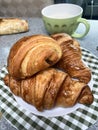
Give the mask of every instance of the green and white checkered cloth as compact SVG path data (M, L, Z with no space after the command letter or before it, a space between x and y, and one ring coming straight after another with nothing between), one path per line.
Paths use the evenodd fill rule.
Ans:
M89 106L85 106L85 104L83 108L80 108L73 112L69 114L66 114L62 116L54 117L47 117L37 116L31 113L23 108L19 105L18 105L8 87L4 85L3 80L2 80L6 73L6 67L3 67L0 74L0 110L9 122L10 122L19 130L85 130L91 125L95 123L98 118L98 80L98 58L96 57L87 50L86 50L82 48L83 60L86 61L87 65L91 68L93 76L93 87L92 89L94 97L94 102Z

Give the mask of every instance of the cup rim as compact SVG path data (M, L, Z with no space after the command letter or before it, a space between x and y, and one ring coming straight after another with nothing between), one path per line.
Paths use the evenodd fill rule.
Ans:
M41 10L42 17L43 16L44 16L48 18L55 19L62 19L67 18L65 19L70 18L71 18L81 15L83 12L83 8L80 6L75 4L67 3L59 3L55 4L49 5L45 7ZM65 6L69 6L70 5L76 7L80 9L80 12L73 16L65 17L61 18L57 18L46 15L45 11L49 8L52 7L61 6L61 5Z

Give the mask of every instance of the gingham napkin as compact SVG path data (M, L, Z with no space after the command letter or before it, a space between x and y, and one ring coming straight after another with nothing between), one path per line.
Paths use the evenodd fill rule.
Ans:
M85 130L91 125L95 123L98 119L98 80L98 58L96 57L87 50L86 50L82 48L82 55L83 59L91 69L92 70L93 80L93 86L92 90L94 97L94 102L89 106L84 105L83 108L79 108L79 109L69 114L61 116L55 117L47 117L37 116L22 108L22 106L18 105L8 87L4 85L2 78L4 77L7 72L6 69L6 67L3 67L0 74L0 110L9 122L15 127L19 130Z

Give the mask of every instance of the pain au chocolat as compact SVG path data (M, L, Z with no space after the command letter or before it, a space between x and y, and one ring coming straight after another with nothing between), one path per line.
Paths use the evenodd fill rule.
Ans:
M8 58L8 70L9 74L16 78L20 79L22 78L29 77L36 73L49 67L53 65L57 62L58 62L62 55L62 51L60 47L56 42L55 40L50 37L42 35L35 35L31 36L28 36L21 39L14 44L11 49Z

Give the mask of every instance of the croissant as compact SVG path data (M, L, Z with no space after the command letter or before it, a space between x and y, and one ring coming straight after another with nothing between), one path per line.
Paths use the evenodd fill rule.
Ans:
M75 80L71 79L69 75L66 73L60 70L53 68L48 68L44 70L39 72L33 76L29 78L19 80L14 78L10 75L8 74L4 77L4 81L6 85L10 87L10 89L15 95L19 96L24 100L29 103L35 106L37 110L42 111L45 109L51 109L54 107L62 106L63 107L69 107L74 105L77 103L87 104L91 104L93 101L93 96L89 86L84 83L77 80Z
M29 77L40 71L53 65L57 62L58 62L62 55L62 51L60 46L57 44L55 40L50 37L42 35L34 35L32 36L28 36L21 39L14 44L11 49L9 54L7 63L8 67L8 71L10 75L16 78L20 78L18 79Z
M56 65L57 67L62 69L68 73L72 78L76 78L83 82L88 83L91 79L91 70L86 66L82 60L82 58L80 46L78 42L79 41L75 41L77 40L71 38L68 34L60 33L61 34L57 34L51 35L52 38L58 41L58 44L61 46L63 53L62 57Z

